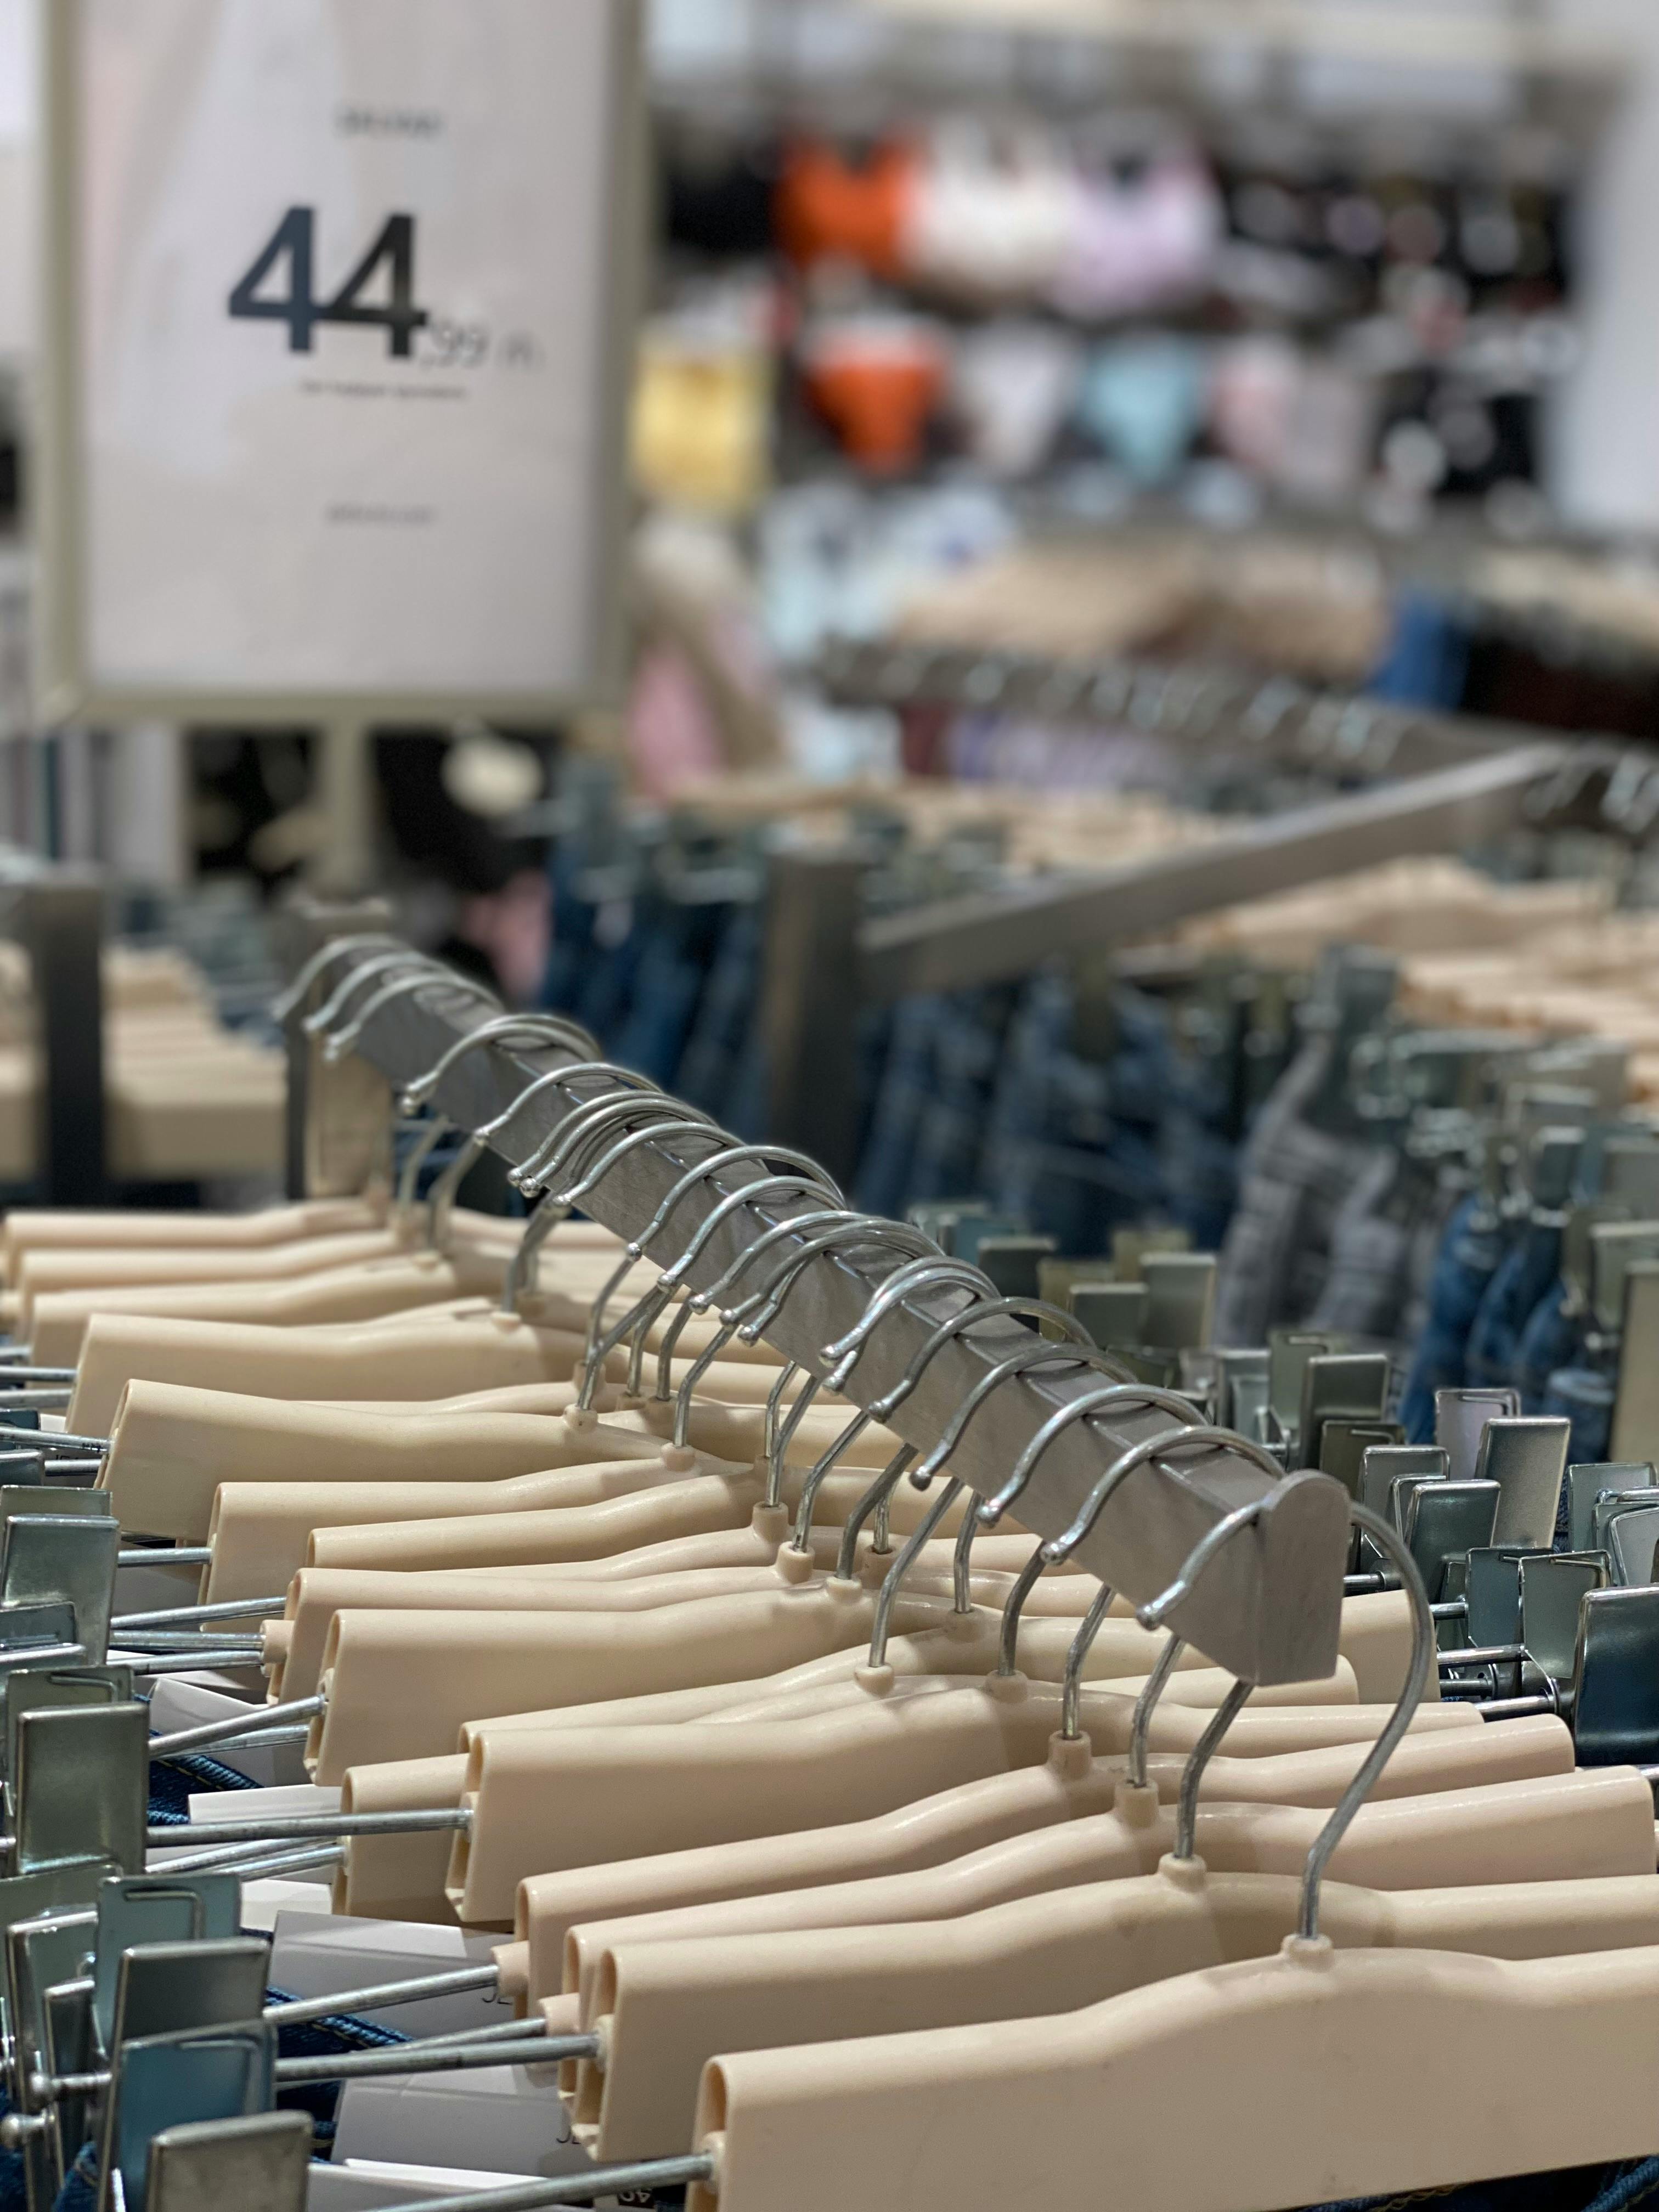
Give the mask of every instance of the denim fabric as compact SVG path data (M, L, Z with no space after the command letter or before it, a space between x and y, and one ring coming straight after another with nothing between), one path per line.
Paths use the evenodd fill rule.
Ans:
M1659 2158L1650 2158L1624 2170L1616 2179L1610 2179L1585 2209L1583 2212L1635 2212L1635 2207L1659 2204Z
M0 2212L26 2212L27 2198L23 2154L16 2151L0 2151ZM9 2097L0 2089L0 2118L10 2112L12 2106Z
M870 1133L856 1180L857 1203L866 1210L890 1218L901 1216L910 1184L913 1158L933 1071L938 1031L948 1017L948 1002L943 995L931 994L904 1000L894 1011L888 1047L875 1095Z
M278 2057L323 2057L355 2051L395 2047L410 2040L408 2033L350 2014L340 2014L279 2027L277 2040ZM276 2100L279 2108L303 2110L310 2115L317 2143L327 2144L333 2136L342 2082L323 2081L279 2089ZM267 2002L276 2003L291 2001L291 1993L273 1986L267 1990Z
M1408 2191L1382 2197L1346 2200L1311 2209L1313 2212L1415 2212L1415 2207L1433 2208L1433 2212L1632 2212L1659 2188L1659 2159L1634 2163L1604 2164L1488 2181Z
M1562 1219L1559 1212L1535 1212L1509 1244L1489 1283L1472 1322L1466 1355L1467 1378L1471 1385L1501 1385L1515 1382L1523 1330L1557 1276L1560 1261Z
M1523 1414L1541 1413L1551 1375L1558 1370L1573 1365L1583 1335L1583 1313L1569 1304L1566 1285L1559 1278L1544 1293L1520 1333L1512 1376L1521 1395Z
M1465 1385L1468 1341L1474 1317L1501 1260L1504 1243L1501 1227L1482 1194L1472 1193L1455 1209L1443 1237L1430 1287L1428 1317L1409 1369L1399 1415L1409 1443L1433 1440L1435 1391Z
M188 1798L193 1793L252 1789L258 1786L249 1777L210 1756L185 1753L164 1760L151 1760L149 1768L148 1823L152 1826L185 1825L190 1821Z
M83 2146L69 2169L53 2206L53 2212L94 2212L97 2200L99 2170L94 2145L89 2142Z
M1389 1207L1400 1182L1400 1162L1391 1152L1378 1152L1338 1210L1331 1231L1328 1274L1308 1322L1310 1328L1371 1338L1389 1338L1396 1330L1407 1290L1412 1239L1410 1221L1394 1218Z
M1569 1465L1606 1462L1607 1455L1615 1391L1613 1377L1595 1370L1577 1365L1557 1370L1548 1378L1541 1410L1547 1415L1567 1417L1572 1424L1567 1457ZM1564 1491L1557 1534L1564 1533L1566 1503Z
M1221 1248L1213 1334L1217 1344L1242 1346L1262 1344L1276 1324L1301 1325L1316 1309L1329 1278L1339 1222L1358 1186L1394 1157L1370 1142L1316 1127L1310 1116L1329 1079L1330 1043L1322 1036L1304 1047L1264 1105L1243 1150L1237 1207ZM1358 1255L1370 1213L1364 1201L1351 1218L1352 1249Z
M762 981L763 935L761 914L757 905L736 906L726 911L705 985L672 1085L678 1094L743 1135L731 1115L746 1061L757 1047L756 1028Z

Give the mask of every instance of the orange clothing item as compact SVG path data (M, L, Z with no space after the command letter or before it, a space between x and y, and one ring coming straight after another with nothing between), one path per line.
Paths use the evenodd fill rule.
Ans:
M801 265L831 258L854 260L880 277L894 278L902 272L901 246L917 172L916 156L909 147L896 143L878 148L866 164L848 163L835 147L816 140L793 144L785 155L775 202L776 230L786 253Z
M941 396L947 368L941 347L921 332L865 331L855 327L843 335L819 337L808 349L804 364L805 390L832 425L849 456L870 472L891 476L912 468L921 458L927 423Z

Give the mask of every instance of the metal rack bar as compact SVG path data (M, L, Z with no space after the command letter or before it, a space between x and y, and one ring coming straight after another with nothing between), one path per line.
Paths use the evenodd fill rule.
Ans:
M107 1196L106 1107L104 1077L101 951L105 930L105 888L101 877L93 870L59 866L26 878L16 893L15 931L29 956L38 1022L41 1069L38 1178L46 1202L57 1206L94 1206Z
M1304 1473L1276 1483L1243 1452L1221 1446L1149 1461L1111 1496L1075 1557L1131 1599L1144 1602L1170 1587L1196 1544L1239 1508L1272 1496L1257 1519L1218 1552L1170 1624L1217 1663L1261 1684L1322 1677L1334 1666L1347 1540L1347 1494L1328 1476ZM1167 1414L1115 1407L1065 1429L1042 1459L1018 1510L1023 1522L1046 1537L1067 1527L1104 1468L1132 1445L1169 1431ZM1054 1367L1011 1380L993 1392L963 1439L953 1470L981 1493L997 1489L1041 1425L1100 1376ZM854 1326L890 1264L820 1253L805 1265L768 1340L815 1374L825 1372L822 1347ZM396 1084L429 1072L453 1042L480 1024L479 1002L463 989L438 982L388 1004L368 1021L357 1048ZM988 1368L1031 1340L1018 1322L997 1320L948 1343L930 1363L893 1424L907 1442L930 1446ZM683 1170L719 1146L715 1136L644 1145L626 1155L585 1203L594 1218L626 1237L640 1231ZM564 1053L504 1051L494 1044L462 1056L441 1085L433 1103L457 1126L477 1130L520 1097L536 1076L571 1060ZM886 1316L852 1376L848 1395L864 1404L895 1382L961 1295L945 1291L911 1297ZM803 1200L735 1209L712 1235L690 1280L710 1283L754 1238L763 1222L806 1210ZM733 1166L687 1196L650 1255L664 1262L681 1250L720 1195L758 1179L760 1169ZM495 1148L514 1163L526 1161L569 1109L549 1090L518 1111ZM605 1096L603 1079L582 1079L583 1098ZM331 983L366 956L343 953Z
M856 980L861 999L879 1000L1017 976L1056 954L1096 949L1127 937L1145 937L1192 916L1336 876L1406 854L1453 850L1524 823L1530 801L1559 769L1565 749L1540 743L1477 757L1460 764L1242 825L1210 841L1078 879L1035 878L993 893L937 902L866 922L857 933Z

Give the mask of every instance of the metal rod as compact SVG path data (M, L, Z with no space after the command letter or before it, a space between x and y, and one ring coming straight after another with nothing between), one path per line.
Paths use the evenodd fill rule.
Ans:
M13 1388L0 1378L0 1416L15 1411L29 1410L58 1412L66 1409L73 1399L73 1388L57 1386L25 1387Z
M199 1652L180 1653L176 1651L136 1656L129 1662L131 1674L139 1676L195 1670L236 1671L258 1666L258 1656L252 1656L243 1649L225 1649L216 1645Z
M1437 1655L1439 1668L1443 1673L1453 1668L1513 1663L1525 1660L1530 1656L1523 1644L1481 1647L1472 1646L1444 1650Z
M158 1866L153 1852L149 1862L151 1870L165 1875L212 1871L232 1872L243 1880L294 1873L343 1861L344 1847L339 1844L325 1844L305 1850L264 1851L246 1846L230 1847L220 1851L184 1852Z
M860 933L859 988L863 998L879 1001L1012 979L1064 952L1097 951L1115 939L1147 934L1197 915L1346 873L1405 852L1457 849L1526 820L1529 799L1560 767L1559 745L1529 742L1496 755L1243 824L1215 838L1082 877L1034 878L1000 890L939 901L866 921Z
M71 1454L99 1458L106 1457L112 1448L112 1439L106 1437L89 1437L65 1431L27 1429L18 1431L30 1448L40 1449L58 1455ZM4 1401L0 1400L0 1437L11 1427L3 1420Z
M234 1716L151 1738L149 1747L150 1758L165 1757L216 1743L252 1739L275 1733L286 1733L289 1722L308 1721L325 1710L325 1699L321 1692L310 1698L269 1705L247 1718Z
M445 1830L465 1832L471 1826L471 1811L464 1806L373 1813L269 1815L264 1820L198 1822L176 1826L148 1828L146 1841L149 1848L165 1848L179 1840L233 1844L374 1835L435 1832Z
M211 1564L213 1553L211 1546L197 1547L143 1547L122 1549L117 1553L117 1569L141 1566L171 1565L204 1565Z
M1230 1672L1263 1685L1327 1676L1334 1664L1348 1536L1346 1492L1329 1477L1306 1471L1276 1482L1243 1452L1222 1446L1178 1462L1154 1458L1108 1503L1076 1560L1139 1604L1169 1589L1198 1540L1235 1509L1273 1494L1263 1539L1231 1546L1212 1565L1168 1624ZM808 1258L765 1335L783 1356L821 1373L823 1349L857 1324L891 1260L845 1252ZM1059 1437L1020 1503L1020 1519L1036 1535L1057 1536L1070 1526L1104 1466L1168 1423L1164 1416L1124 1405ZM400 1085L425 1073L480 1023L477 1000L464 987L437 984L382 1006L364 1026L362 1057ZM1085 1375L1055 1369L993 1394L951 1465L970 1488L994 1490L1045 1420L1089 1386ZM1020 1321L1007 1316L942 1346L889 1420L897 1440L930 1447L978 1379L1030 1338ZM720 1133L667 1136L627 1154L584 1200L588 1215L625 1237L638 1236L690 1164L723 1147ZM490 1044L453 1062L430 1101L455 1127L476 1130L502 1114L538 1076L572 1060L556 1047ZM892 1389L953 1310L959 1293L920 1288L884 1316L848 1384L848 1396L861 1407ZM712 1286L769 1224L807 1209L806 1201L776 1197L723 1217L687 1273L690 1288ZM648 1255L663 1261L679 1254L722 1200L761 1177L756 1162L721 1169L685 1196ZM560 1128L565 1110L548 1094L528 1102L491 1145L513 1166L531 1159Z
M16 1362L27 1362L27 1347L15 1347L15 1362L10 1352L0 1357L4 1370L0 1374L0 1403L16 1388L38 1383L74 1384L78 1376L76 1368L37 1366Z
M357 2013L497 1986L500 1969L492 1963L346 1990L326 1996L289 2000L264 2008L264 2018L281 2025L292 2025L344 2012Z
M398 2047L355 2052L337 2057L301 2057L276 2060L274 2072L278 2085L430 2072L458 2071L517 2064L551 2064L566 2058L591 2058L599 2054L599 2039L592 2034L554 2038L532 2036L522 2023L515 2023L520 2029L517 2039L483 2045L410 2043Z
M652 2190L663 2191L714 2179L715 2160L705 2152L617 2165L596 2165L585 2171L443 2197L443 2212L539 2212L539 2208L571 2203L585 2205L593 2199ZM409 2201L385 2208L383 2212L432 2212L432 2199Z
M116 1616L110 1622L111 1633L173 1624L186 1624L192 1621L227 1620L242 1616L258 1616L280 1613L286 1603L285 1593L256 1599L224 1601L210 1603L158 1609Z

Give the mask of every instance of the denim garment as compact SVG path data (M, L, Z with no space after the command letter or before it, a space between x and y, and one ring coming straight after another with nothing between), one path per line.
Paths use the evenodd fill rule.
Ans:
M1521 1395L1522 1413L1541 1413L1551 1374L1560 1369L1573 1366L1583 1336L1583 1311L1570 1304L1566 1284L1558 1279L1543 1295L1521 1331L1512 1371L1513 1380Z
M869 1134L856 1177L857 1203L866 1211L890 1218L901 1217L911 1182L913 1158L933 1073L938 1030L949 1016L948 1000L941 994L927 994L902 1000L894 1011L888 1046L877 1088Z
M1427 1443L1433 1438L1435 1391L1465 1386L1467 1346L1475 1315L1503 1256L1503 1229L1482 1193L1471 1193L1453 1212L1442 1240L1430 1286L1428 1318L1413 1356L1402 1397L1400 1416L1408 1442Z
M762 981L762 918L757 905L750 903L725 909L705 982L672 1086L677 1094L727 1125L727 1106L738 1086L742 1066L756 1039Z
M1325 1038L1317 1038L1302 1049L1261 1109L1242 1153L1237 1206L1220 1252L1213 1340L1219 1345L1261 1345L1276 1324L1302 1325L1316 1309L1328 1277L1338 1218L1359 1183L1378 1164L1377 1146L1316 1127L1310 1116L1328 1081L1331 1048Z
M1007 990L974 989L954 994L946 1000L934 1035L932 1070L918 1122L905 1204L946 1197L974 1187L985 1144L994 1082L1013 1006Z
M1581 1366L1569 1366L1555 1370L1548 1378L1541 1410L1547 1415L1569 1418L1571 1426L1567 1464L1601 1463L1607 1459L1615 1391L1614 1378L1596 1370ZM1567 1500L1564 1486L1557 1527L1558 1540L1565 1535Z
M1312 2209L1314 2212L1414 2212L1419 2206L1431 2212L1634 2212L1634 2207L1650 2203L1659 2190L1659 2158L1598 2165L1483 2182L1407 2191L1383 2197L1347 2200Z
M1362 1172L1336 1214L1331 1232L1328 1273L1308 1327L1343 1334L1387 1339L1396 1332L1407 1291L1411 1250L1411 1224L1394 1217L1389 1207L1400 1179L1398 1158L1392 1152L1378 1151Z
M53 2207L53 2212L95 2212L99 2179L99 2169L94 2144L88 2142L83 2146L68 2171Z
M672 1089L701 1000L718 934L721 910L709 906L673 904L657 901L639 918L642 943L626 1019L616 1032L611 1056L666 1088Z
M1471 1385L1503 1385L1515 1382L1522 1334L1537 1306L1556 1279L1560 1262L1562 1221L1559 1212L1535 1212L1509 1245L1492 1275L1472 1322L1466 1356L1467 1377Z

